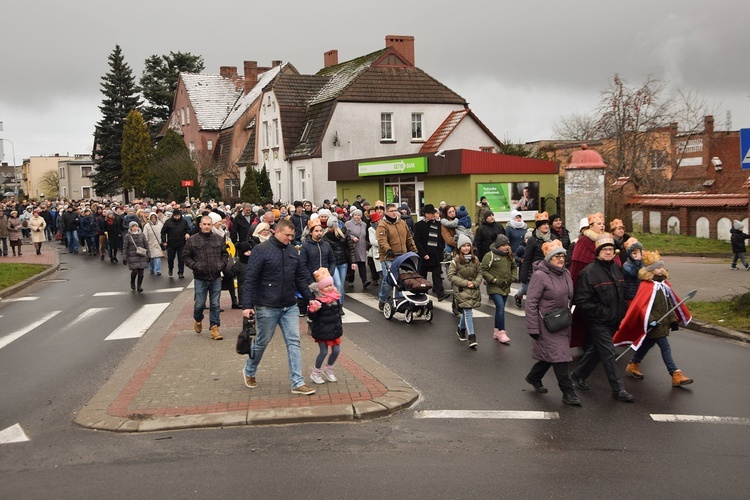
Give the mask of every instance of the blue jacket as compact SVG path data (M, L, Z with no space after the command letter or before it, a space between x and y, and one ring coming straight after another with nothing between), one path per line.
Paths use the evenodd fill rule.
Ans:
M79 224L78 235L81 238L92 237L96 235L97 227L96 222L93 216L81 216L79 220Z
M329 242L323 237L320 242L315 242L309 235L300 247L300 259L306 266L311 275L321 267L327 268L332 276L334 276L336 264L332 248Z
M291 245L284 245L273 236L267 241L255 246L248 261L242 297L243 309L253 309L260 307L284 308L293 306L297 304L295 289L299 291L307 301L312 300L313 296L308 287L313 279L306 265L304 265L295 247Z

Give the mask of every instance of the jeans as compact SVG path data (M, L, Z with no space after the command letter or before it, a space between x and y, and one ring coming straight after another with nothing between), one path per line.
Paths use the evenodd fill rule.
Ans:
M345 291L344 286L346 279L347 272L350 266L347 264L341 264L335 266L333 277L335 287L339 292L341 296L339 300L340 304L343 304Z
M265 349L273 337L276 327L280 326L287 349L291 385L293 389L304 385L304 379L301 373L302 355L301 357L299 322L296 305L282 308L256 307L257 335L253 350L253 357L248 356L244 372L249 377L255 376Z
M210 311L209 318L211 327L216 326L220 326L220 307L221 279L217 278L213 280L194 280L194 320L198 322L202 321L204 317L204 311L206 300L206 296L208 293L210 304Z
M462 308L458 327L461 329L466 329L469 336L474 334L473 319L473 310L470 308Z
M522 283L518 291L515 296L521 298L523 298L527 292L528 287L528 283Z
M149 264L149 271L157 273L161 273L161 257L154 257L156 258L151 258Z
M388 275L389 271L392 261L385 260L381 262L382 274L382 279L381 286L379 294L379 301L384 304L389 298L391 294L393 286L388 283Z
M505 305L507 297L500 294L490 294L489 296L495 305L494 327L500 330L505 330Z
M632 363L640 363L646 355L649 350L655 345L658 345L661 351L662 358L667 369L670 374L678 370L678 368L672 357L670 345L667 336L653 339L646 338L631 360Z
M731 266L732 268L736 268L738 260L747 268L748 267L748 263L745 257L745 253L743 252L739 252L741 253L735 253L733 257L733 260Z
M2 242L2 254L3 256L7 256L8 254L8 239L9 238L5 237L0 238L0 239Z
M69 253L78 252L79 246L77 230L71 231L65 231L65 235Z
M171 273L174 267L174 260L176 255L178 262L178 274L184 274L184 269L183 254L184 244L178 247L167 247L168 263L168 268Z

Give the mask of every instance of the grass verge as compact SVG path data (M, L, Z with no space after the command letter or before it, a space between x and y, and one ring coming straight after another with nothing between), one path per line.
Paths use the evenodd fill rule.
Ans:
M638 239L643 245L645 250L651 251L657 250L662 254L679 254L683 253L698 254L704 254L731 253L731 243L711 238L700 238L681 235L641 233L635 233L631 235Z
M690 302L688 306L694 318L731 329L741 331L750 331L750 292L733 297L732 299L713 302Z
M7 288L16 284L47 269L49 266L37 264L4 263L0 265L0 289Z

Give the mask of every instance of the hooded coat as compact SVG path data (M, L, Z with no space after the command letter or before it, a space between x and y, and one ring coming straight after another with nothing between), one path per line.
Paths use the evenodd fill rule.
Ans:
M457 254L453 259L449 267L447 275L449 280L453 286L455 304L460 308L477 308L481 306L481 293L480 288L483 278L479 261L474 257L471 262L466 262L461 254ZM473 288L468 288L468 282L473 282Z
M484 256L481 262L481 271L486 284L488 294L499 294L505 296L509 295L511 283L517 279L517 267L513 255L509 252L504 255L500 253L494 241L489 250Z
M161 242L161 231L163 227L163 223L156 218L156 223L152 222L150 216L150 220L145 226L144 224L143 232L147 240L151 258L160 258L164 256L163 249Z
M539 338L532 341L532 359L553 363L573 361L570 352L571 326L555 332L548 332L542 317L554 309L570 307L573 299L573 284L569 271L565 268L559 268L549 262L543 260L536 263L527 291L525 307L525 317L527 333L531 335L538 334Z

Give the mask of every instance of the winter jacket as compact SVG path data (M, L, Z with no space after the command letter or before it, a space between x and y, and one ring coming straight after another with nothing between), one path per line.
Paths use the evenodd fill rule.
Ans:
M500 234L506 234L505 231L500 223L492 222L493 223L484 222L477 227L474 237L474 244L476 248L478 257L481 261L487 252L489 252L490 247L495 241Z
M481 293L480 288L483 278L479 261L475 258L470 262L465 262L462 255L456 255L451 262L447 274L449 280L453 286L455 304L460 308L477 308L481 306ZM467 286L469 282L473 282L473 289Z
M195 279L207 281L212 281L221 277L221 273L229 266L229 256L226 248L225 239L213 232L209 233L201 233L191 236L187 241L183 250L183 258L185 265L193 271Z
M303 232L307 228L309 217L304 211L302 214L297 214L295 211L290 218L294 225L295 230L294 239L296 241L301 241Z
M441 235L445 244L449 246L451 250L455 248L456 242L457 241L456 234L456 228L458 224L458 220L455 218L453 219L441 218L440 222L441 224Z
M377 238L377 230L378 222L374 223L371 223L368 229L368 233L369 241L371 246L368 251L368 257L371 257L375 261L379 261L380 254L379 253L379 246Z
M525 317L527 334L540 336L532 342L532 358L538 360L551 363L568 362L572 360L570 349L571 326L555 332L548 332L543 320L544 315L557 308L570 308L572 302L573 286L569 271L563 267L562 269L546 261L542 260L534 265L534 270L527 290L525 306Z
M301 294L305 300L312 300L313 296L308 287L313 281L312 276L301 260L299 254L293 245L284 245L272 236L269 240L253 248L248 263L243 289L242 304L244 309L253 309L260 307L282 308L295 306L297 302L295 294L295 289Z
M21 231L22 223L18 217L9 217L7 223L8 233L8 237L9 241L20 241L22 238Z
M161 233L161 239L162 243L167 243L167 248L181 248L185 243L185 237L190 231L188 224L184 217L180 217L180 220L175 220L174 217L170 217L163 225Z
M111 219L107 218L104 223L102 228L101 228L104 233L106 233L110 246L114 246L114 248L122 248L122 236L121 238L122 231L121 226L116 217Z
M746 234L738 229L732 228L730 231L730 239L733 253L746 253L746 247L745 240L750 239L750 235Z
M83 216L79 217L79 224L78 235L81 239L85 238L94 237L96 234L96 224L93 216L89 215L90 216Z
M31 237L32 243L42 243L46 241L45 229L47 224L45 220L40 216L32 216L28 222L28 228L31 232Z
M623 265L622 269L625 282L625 300L632 300L636 295L641 281L638 277L638 271L643 267L642 260L635 260L631 258L628 258Z
M420 257L420 266L424 269L433 269L439 267L443 257L444 249L444 244L441 233L442 226L438 220L421 220L415 224L414 235L414 241L417 248L417 252ZM425 260L424 256L429 256L429 259Z
M337 235L337 233L329 230L325 232L323 238L330 244L336 265L351 265L354 261L354 243L346 232L345 230L341 232L342 236Z
M356 237L358 240L356 243L352 241L354 245L354 262L366 262L367 254L367 231L368 229L366 224L363 219L358 223L352 219L346 222L344 226L349 237L350 238Z
M458 222L456 229L456 236L462 235L462 234L467 236L473 241L474 236L471 229L472 225L471 219L464 205L457 209L456 214L456 218Z
M147 240L151 258L160 258L164 256L163 249L161 245L161 232L163 225L163 223L157 220L155 224L150 222L144 225L143 232Z
M320 309L315 312L308 312L308 317L311 321L311 336L317 341L335 340L343 335L343 329L341 317L341 305L339 301L334 301L329 303L322 303Z
M587 229L577 240L571 255L570 270L574 285L576 285L580 271L590 263L596 259L595 241L598 235L594 230ZM617 254L613 260L619 268L621 265L620 259Z
M404 203L399 209L400 217L406 224L410 232L413 234L414 228L415 223L410 210ZM405 209L405 213L401 214L401 210Z
M528 228L525 223L522 228L513 228L509 222L505 227L505 234L508 236L511 248L511 251L515 254L519 246L524 244L524 239Z
M330 274L334 276L336 263L330 243L323 237L318 243L313 240L312 236L308 236L301 246L300 251L300 260L306 267L310 275L322 267L327 268Z
M481 262L481 269L483 277L486 282L487 294L499 294L505 296L509 295L511 283L517 279L517 268L514 257L509 253L505 255L501 254L494 245L485 255Z
M561 242L566 251L570 249L571 240L569 232L566 228L562 227L560 231L555 230L551 225L550 227L551 231Z
M143 233L139 230L137 234L130 231L125 234L123 246L123 259L127 261L128 269L131 270L144 269L148 266L150 258L148 251L148 244ZM143 248L147 248L147 255L143 256L137 254L137 247Z
M393 252L394 256L398 256L410 251L417 252L416 246L414 242L412 234L403 220L399 218L392 222L386 216L379 221L377 232L377 237L381 262L385 261L389 251Z
M544 259L544 254L542 250L542 246L545 241L541 236L541 233L537 228L527 242L520 274L520 279L521 283L529 283L533 270L533 264ZM549 241L555 240L557 239L556 235L550 232L550 237Z
M73 231L78 229L79 223L79 217L78 213L74 210L71 211L67 210L61 215L61 227L62 231Z
M251 212L249 223L241 211L234 218L230 230L230 238L235 244L239 244L241 242L250 240L252 236L250 229L253 222L254 216Z
M579 273L578 280L575 286L574 303L587 322L602 325L616 330L626 311L624 280L620 267L613 261L606 262L599 259L595 259Z

